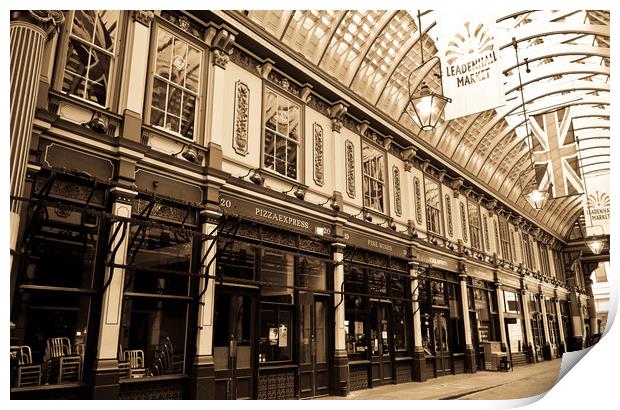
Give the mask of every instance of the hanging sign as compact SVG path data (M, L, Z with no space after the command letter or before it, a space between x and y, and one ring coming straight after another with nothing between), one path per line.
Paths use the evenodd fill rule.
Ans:
M584 180L587 187L588 196L583 195L583 206L586 224L586 234L589 236L605 234L610 235L610 195L609 172L587 175Z
M439 38L437 42L442 68L442 76L443 94L453 100L447 105L444 112L445 119L448 120L495 108L506 103L502 71L499 59L499 51L496 43L495 22L488 14L479 10L469 13L464 10L452 11L442 11L437 20Z

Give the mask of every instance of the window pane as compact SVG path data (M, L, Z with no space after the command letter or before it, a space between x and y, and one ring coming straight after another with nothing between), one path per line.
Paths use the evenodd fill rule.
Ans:
M156 74L165 78L168 79L170 78L170 65L172 50L172 44L173 40L171 35L164 31L159 31L158 36L157 56L156 67Z
M122 323L119 344L123 351L118 353L122 362L127 362L132 369L123 375L127 377L135 377L141 374L145 376L154 376L170 374L183 374L184 368L186 327L187 323L187 302L134 298L124 298L123 305ZM133 359L140 356L142 359Z
M164 112L153 108L151 112L151 122L153 125L163 127L164 125Z
M429 178L425 178L425 190L426 204L431 206L439 210L440 205L439 188L439 184Z
M276 302L287 303L292 303L294 279L294 259L292 254L270 250L262 250L261 273L261 282L270 283L264 285L261 291L261 301L267 300Z
M291 141L287 141L287 171L286 175L291 178L296 179L297 175L297 150L298 146L296 142Z
M72 34L77 36L82 39L90 43L92 43L95 24L96 14L97 12L93 10L77 10L74 15L74 19L72 29Z
M276 117L277 98L275 94L270 91L266 91L266 99L265 103L266 111L265 118L266 116L266 128L268 129L275 130L277 122Z
M97 14L97 23L94 35L94 44L110 52L113 52L117 32L119 11L114 10L101 10L96 12Z
M221 274L225 277L234 277L252 280L254 277L255 255L255 248L249 244L244 242L234 240L226 245L228 238L225 238L218 241L218 246L220 253L218 257L217 264ZM226 247L224 253L224 245Z
M89 47L78 41L72 39L69 42L68 55L65 69L71 73L75 73L83 77L87 76L86 75L86 70L89 63L90 52L89 51ZM65 90L63 87L63 91L68 91L70 90Z
M86 90L86 99L97 103L101 105L105 105L106 99L106 91L104 86L100 83L88 82Z
M160 110L164 111L166 107L165 108L166 102L166 96L167 86L165 82L155 77L153 83L152 106Z
M289 106L289 132L288 136L296 141L297 141L299 137L298 132L299 134L299 125L300 127L299 120L299 108L296 106Z
M184 86L185 71L186 63L187 47L187 43L175 38L174 45L171 68L172 68L171 77L171 81L181 86Z
M63 86L62 91L81 97L84 95L85 85L86 82L84 78L70 73L70 71L65 71L65 76L63 80Z
M276 130L279 134L284 135L288 135L289 115L289 108L288 101L281 97L278 97L277 115L276 120L277 118L277 125Z
M201 55L199 51L191 47L189 47L187 59L186 74L186 82L185 84L186 88L194 92L198 92L199 81L200 75L200 61Z
M326 290L326 264L322 260L308 256L299 256L297 267L297 272L300 284L300 286L318 290Z
M264 166L270 169L274 169L274 165L275 143L275 134L271 131L266 131L265 136L265 141L264 154L265 152L264 161Z
M183 98L182 126L181 131L181 135L189 139L193 139L194 130L194 126L195 110L196 101L195 97L188 93L184 93Z
M288 308L269 305L262 305L260 313L260 328L259 351L259 362L280 361L288 361L292 359L292 345L291 345L293 329L292 328L292 312Z

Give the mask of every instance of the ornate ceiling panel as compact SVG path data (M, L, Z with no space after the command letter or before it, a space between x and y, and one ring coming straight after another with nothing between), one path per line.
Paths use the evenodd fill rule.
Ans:
M526 114L530 116L556 109L571 107L574 131L578 139L582 170L586 174L609 171L610 147L609 119L610 89L609 11L522 11L498 16L498 40L505 78L506 106L440 123L432 132L421 132L403 112L408 96L408 82L410 74L437 53L435 42L437 13L423 10L421 24L422 40L416 14L403 11L250 11L246 17L362 98L411 131L406 137L414 142L423 140L434 149L436 155L458 166L464 175L483 183L501 200L505 201L561 237L568 235L582 211L580 197L557 198L541 211L533 211L522 198L517 178L521 174L530 174L529 140L525 129L517 64L511 41L514 36L518 43L521 75ZM428 64L410 79L414 89L424 80L433 90L440 91L439 64ZM522 62L528 58L528 68Z

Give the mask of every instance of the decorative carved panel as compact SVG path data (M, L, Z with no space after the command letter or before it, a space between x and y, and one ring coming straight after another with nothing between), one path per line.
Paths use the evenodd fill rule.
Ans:
M317 123L313 123L313 148L314 168L313 166L314 174L314 180L317 185L322 186L324 185L324 146L323 129L321 125Z
M484 240L484 245L486 250L489 251L490 249L489 233L487 216L483 214L483 220Z
M178 400L183 399L183 387L182 382L163 382L157 383L122 384L118 399L125 400Z
M329 245L325 243L319 242L315 240L307 239L302 237L299 241L299 248L306 251L314 252L326 255L329 255Z
M394 192L395 212L397 216L402 216L402 207L401 192L400 175L400 171L396 165L393 165L393 178Z
M352 391L364 389L368 389L368 373L365 367L357 368L353 367L350 371L349 390Z
M463 202L460 202L460 215L462 230L463 236L463 240L466 244L468 241L467 224L465 207Z
M422 224L422 208L421 189L420 182L418 178L414 176L414 187L415 203L416 221L418 224Z
M354 147L353 143L349 139L345 143L345 152L346 174L346 187L347 193L350 198L355 198L355 166Z
M450 237L454 236L453 235L453 223L452 214L451 201L450 197L447 193L445 196L445 204L447 215L447 232Z
M233 147L236 153L244 156L248 154L248 135L249 113L249 105L250 91L248 86L244 83L238 80L235 84L235 107L233 123L234 123L234 128Z

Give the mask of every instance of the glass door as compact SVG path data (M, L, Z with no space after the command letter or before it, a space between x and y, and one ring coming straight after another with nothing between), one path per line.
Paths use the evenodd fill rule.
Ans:
M437 375L439 376L451 373L451 361L449 341L447 310L440 310L436 309L433 314L433 324L435 343L435 350Z
M254 367L253 343L255 331L255 297L250 291L227 288L217 286L216 295L213 336L213 350L215 370L215 399L249 399L253 398L254 383L253 379Z
M392 382L392 366L393 346L389 323L390 323L391 303L371 301L370 319L371 333L371 353L372 379L373 385L378 385Z
M302 398L321 396L329 394L328 334L328 299L314 294L302 292L299 296L300 300L299 326L300 366L300 389Z

